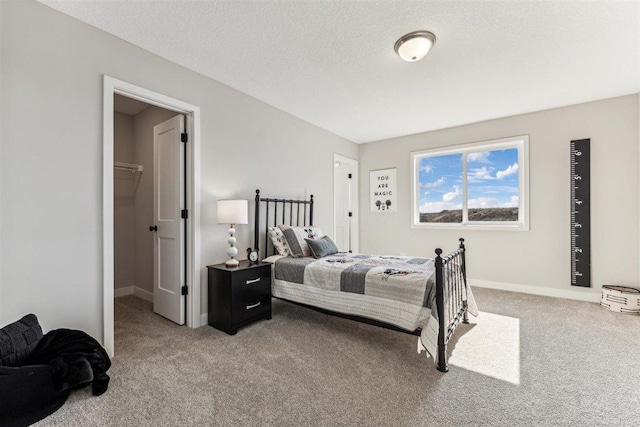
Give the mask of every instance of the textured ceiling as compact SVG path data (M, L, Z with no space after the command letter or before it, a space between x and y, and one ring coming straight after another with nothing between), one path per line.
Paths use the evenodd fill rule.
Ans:
M616 96L640 92L640 1L298 1L199 1L157 0L153 1L39 0L39 1L152 52L216 80L354 142L366 142ZM392 51L395 40L413 30L429 30L437 35L437 44L422 62L405 63Z

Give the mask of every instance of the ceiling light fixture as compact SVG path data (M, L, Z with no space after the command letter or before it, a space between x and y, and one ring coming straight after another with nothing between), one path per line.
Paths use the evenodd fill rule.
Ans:
M428 31L414 31L403 36L395 43L394 48L395 52L406 62L415 62L423 58L430 50L436 42L436 38L434 34Z

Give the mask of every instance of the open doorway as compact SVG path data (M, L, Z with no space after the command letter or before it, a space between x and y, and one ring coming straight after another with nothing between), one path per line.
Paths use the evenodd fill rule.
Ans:
M359 219L358 200L358 161L338 154L334 154L333 164L334 176L334 230L335 242L338 250L346 252L358 252L359 248L358 223Z
M104 80L103 151L103 283L104 328L103 343L110 356L114 356L114 297L132 294L153 302L155 312L179 324L186 324L193 328L201 326L200 303L200 275L196 273L200 264L199 205L199 110L196 106L105 76Z
M182 139L184 134L185 115L114 93L114 294L116 298L133 295L152 303L154 312L180 325L185 324L186 304L186 293L182 292L185 271L186 237L184 232L187 219L182 213L186 211L185 189L185 176L187 172Z

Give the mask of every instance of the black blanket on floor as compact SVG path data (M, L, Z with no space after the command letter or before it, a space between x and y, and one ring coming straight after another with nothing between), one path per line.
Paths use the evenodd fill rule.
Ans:
M107 389L110 378L106 372L111 367L111 362L104 348L93 338L84 332L76 330L64 329L59 329L48 332L39 342L29 359L29 364L49 364L52 369L52 377L54 388L58 391L81 388L92 383L92 393L97 396L103 394Z

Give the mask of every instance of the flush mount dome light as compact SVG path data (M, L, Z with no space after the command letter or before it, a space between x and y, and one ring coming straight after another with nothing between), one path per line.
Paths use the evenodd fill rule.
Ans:
M436 38L433 33L426 31L416 31L407 34L402 37L395 43L394 48L395 52L405 61L410 62L415 62L423 58L435 44Z

